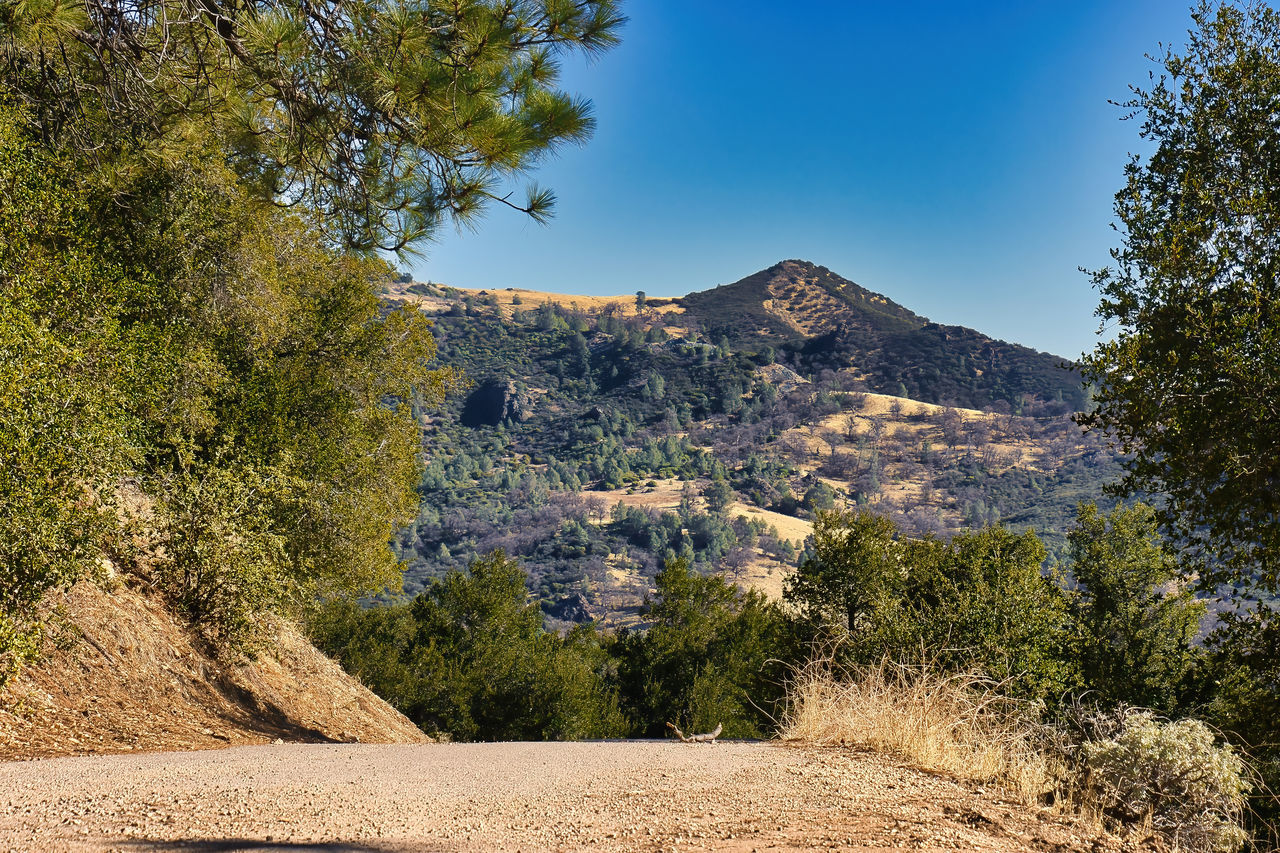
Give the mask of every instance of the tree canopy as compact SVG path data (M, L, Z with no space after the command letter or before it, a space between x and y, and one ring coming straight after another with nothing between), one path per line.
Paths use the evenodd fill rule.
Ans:
M1093 503L1080 506L1075 526L1068 532L1069 569L1078 585L1071 593L1072 626L1078 644L1082 682L1107 702L1123 701L1164 711L1175 708L1179 699L1177 692L1195 659L1195 641L1206 608L1192 596L1174 553L1157 536L1154 510L1144 504L1118 508L1104 516Z
M525 199L511 202L510 180L527 174L548 152L589 137L593 125L588 102L557 89L558 59L568 49L595 53L614 45L622 19L617 0L359 0L345 3L290 0L38 0L0 5L0 63L7 93L26 108L45 145L69 150L122 171L141 161L168 160L195 136L212 135L230 165L262 196L283 204L300 204L322 215L337 244L360 249L401 249L423 239L448 219L469 223L487 202L505 203L543 219L554 201L550 191L531 186Z
M1202 562L1202 578L1210 584L1236 580L1274 592L1280 590L1280 407L1280 149L1280 14L1262 2L1238 6L1200 4L1185 53L1167 49L1158 59L1161 73L1127 102L1151 153L1135 155L1126 167L1126 184L1115 197L1115 212L1122 244L1111 253L1115 264L1092 274L1102 298L1097 314L1116 333L1083 359L1083 372L1095 388L1096 408L1083 422L1111 433L1129 457L1121 492L1163 494L1158 514L1166 532Z
M1041 574L1046 551L1032 532L1017 534L997 526L958 535L948 542L931 537L907 539L892 521L866 512L826 511L817 513L812 554L787 581L784 597L818 636L831 631L843 656L862 664L923 656L926 663L946 669L977 670L1000 680L1011 693L1045 699L1056 696L1072 683L1075 673L1066 630L1067 601L1054 579Z
M1126 166L1126 184L1114 198L1120 245L1112 251L1114 265L1092 273L1102 298L1097 314L1116 333L1083 359L1082 371L1095 390L1096 408L1081 420L1112 435L1128 457L1118 493L1157 496L1157 515L1167 538L1198 571L1201 587L1226 601L1200 677L1214 721L1255 752L1260 773L1273 787L1280 773L1274 730L1280 690L1273 662L1280 622L1275 596L1280 592L1280 214L1280 14L1267 3L1199 3L1186 48L1156 56L1159 72L1124 105L1138 118L1145 149ZM1128 634L1136 627L1139 647L1170 630L1186 630L1185 616L1149 601L1138 611L1105 613L1099 598L1094 613ZM1141 672L1126 676L1143 701L1168 701L1158 684L1168 680L1150 662L1185 663L1155 644ZM1160 567L1146 558L1147 568L1093 578L1099 589ZM1275 802L1257 801L1256 820L1275 820ZM1133 539L1121 526L1105 533L1102 540ZM1114 686L1105 664L1098 673Z
M323 237L305 221L253 196L217 158L188 157L105 187L62 154L42 149L18 111L0 110L0 179L9 190L0 223L0 509L7 522L0 534L0 657L17 642L45 590L81 575L105 555L157 585L218 644L251 634L261 614L306 603L318 594L367 592L399 583L399 565L387 544L394 526L412 518L417 500L419 434L409 403L438 398L453 376L429 367L435 351L426 320L414 311L384 311L373 288L389 273L385 264L325 248ZM130 206L110 203L117 192L137 200Z

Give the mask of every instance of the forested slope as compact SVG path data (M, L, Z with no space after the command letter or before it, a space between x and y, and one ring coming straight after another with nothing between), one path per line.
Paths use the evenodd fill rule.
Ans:
M499 547L522 561L553 619L635 618L657 570L680 555L698 570L719 572L774 588L800 557L812 512L846 502L873 507L918 534L948 532L1001 521L1036 531L1056 550L1078 502L1099 497L1101 482L1117 474L1115 457L1068 420L1080 393L1058 359L988 339L973 330L940 328L891 301L810 264L785 262L732 285L656 305L571 297L535 302L516 293L475 292L431 284L402 284L388 288L387 304L415 305L432 315L440 359L465 374L472 388L437 407L419 407L426 459L418 517L398 538L410 591ZM908 380L918 395L901 394Z

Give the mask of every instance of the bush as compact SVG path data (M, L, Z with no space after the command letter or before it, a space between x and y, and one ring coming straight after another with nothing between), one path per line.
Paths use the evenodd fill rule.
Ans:
M909 539L889 520L869 512L818 512L812 554L788 580L784 596L815 635L833 631L845 640L840 649L841 657L858 664L871 664L885 657L915 656L953 672L980 671L1000 681L1001 689L1014 697L1051 700L1073 681L1073 666L1066 630L1066 600L1060 588L1040 571L1046 553L1033 533L1015 534L999 526L956 536L948 543L930 537Z
M771 712L781 697L781 677L772 670L786 642L784 618L778 607L756 590L742 592L718 577L705 577L690 569L685 560L672 560L655 578L658 594L646 614L655 622L646 632L623 635L615 645L624 710L630 719L633 736L664 737L666 721L674 722L687 730L708 731L721 723L725 737L762 737L772 729Z
M1250 787L1241 758L1228 745L1218 746L1210 729L1197 719L1161 722L1148 711L1129 711L1119 714L1119 730L1111 737L1083 744L1082 757L1088 773L1088 792L1104 815L1122 824L1149 823L1152 829L1167 838L1176 849L1188 851L1237 851L1248 837L1241 825L1244 797Z
M1067 533L1070 568L1080 587L1071 593L1071 626L1079 649L1082 684L1106 704L1124 702L1169 712L1177 707L1188 675L1199 653L1194 643L1205 607L1192 597L1175 555L1157 535L1155 510L1141 503L1102 515L1093 503L1080 505L1075 526Z
M407 604L363 610L352 602L333 602L312 620L309 630L313 641L425 731L435 734L447 733L455 740L537 740L619 736L625 732L615 693L605 680L608 657L593 627L578 627L564 639L543 630L540 606L528 602L524 570L500 551L472 562L469 573L451 572Z
M385 262L335 250L310 222L256 199L211 148L100 175L42 153L24 115L0 107L0 182L6 194L0 213L0 539L0 680L39 646L39 600L48 591L83 577L104 554L129 571L145 574L214 644L232 651L245 645L265 617L304 609L320 596L368 594L399 583L402 568L387 545L395 527L413 518L418 501L420 432L410 402L437 400L453 376L428 367L435 351L428 321L413 309L383 310L373 289L390 275ZM124 482L137 487L155 508L155 525L126 536L112 501ZM151 559L142 560L131 540L152 539Z
M129 390L137 387L130 367L145 360L113 318L97 316L92 299L123 285L118 268L102 256L85 223L85 209L65 162L41 152L23 127L23 117L8 107L0 107L0 185L4 185L4 202L0 207L0 520L0 689L22 664L36 655L41 643L40 601L49 590L69 584L90 572L115 528L109 504L115 481L128 455L129 419L125 413Z

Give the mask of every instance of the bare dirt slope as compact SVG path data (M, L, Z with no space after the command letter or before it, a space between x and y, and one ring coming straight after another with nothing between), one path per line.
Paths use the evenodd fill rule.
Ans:
M42 662L27 668L0 695L0 759L167 749L199 749L285 740L319 742L421 742L427 739L415 726L314 648L291 626L281 626L274 650L233 666L212 659L155 599L125 588L110 593L83 581L69 591L52 597L49 604L58 611Z
M890 849L1078 852L1123 849L1078 823L867 754L760 743L686 744L645 742L433 744L412 746L302 745L247 747L211 752L103 756L0 765L0 850L236 851L580 851Z

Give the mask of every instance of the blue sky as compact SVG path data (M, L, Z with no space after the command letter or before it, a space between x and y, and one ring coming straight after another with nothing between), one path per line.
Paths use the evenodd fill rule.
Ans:
M547 227L494 207L474 232L445 231L407 266L420 278L468 288L521 287L567 293L675 296L727 283L786 258L811 259L938 322L970 326L994 336L1073 358L1094 345L1096 295L1077 268L1103 265L1116 236L1110 229L1112 196L1119 187L1128 152L1139 150L1138 128L1107 100L1120 100L1155 67L1143 57L1163 44L1184 44L1190 7L1178 0L1077 0L1073 2L800 2L629 0L621 46L593 61L566 60L563 87L593 100L599 128L590 144L562 151L535 175L559 196L556 215Z

